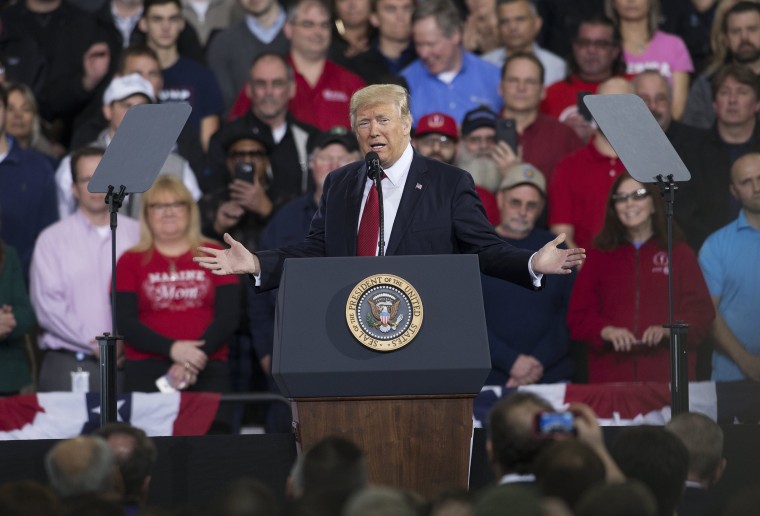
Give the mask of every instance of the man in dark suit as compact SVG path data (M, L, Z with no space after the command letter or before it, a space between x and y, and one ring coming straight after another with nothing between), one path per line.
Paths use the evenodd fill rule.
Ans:
M568 274L585 259L584 249L560 249L556 247L565 240L561 235L536 252L514 248L500 239L488 222L471 177L463 170L423 157L415 152L410 144L411 118L408 92L399 85L370 85L356 92L351 99L350 119L362 153L376 152L383 171L382 178L386 255L412 255L478 253L481 272L529 287L539 288L543 274ZM312 222L309 234L303 242L285 248L253 254L227 234L224 241L232 247L222 251L200 248L207 256L196 257L196 261L216 275L252 273L261 291L278 286L284 260L291 257L352 256L362 253L357 241L367 232L364 219L377 220L377 213L360 219L370 199L371 209L377 210L376 194L365 163L355 162L334 171L327 177L319 209Z

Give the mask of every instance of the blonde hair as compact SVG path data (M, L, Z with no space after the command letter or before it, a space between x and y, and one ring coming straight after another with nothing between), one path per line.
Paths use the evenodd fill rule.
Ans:
M30 87L22 83L12 83L6 85L6 91L9 100L11 93L18 92L26 102L28 102L32 109L32 122L31 131L29 137L29 147L33 147L37 143L41 136L41 127L38 106L35 96Z
M140 241L130 250L137 252L151 252L154 247L154 236L148 224L148 211L151 205L163 194L167 194L178 202L185 203L189 210L188 225L185 237L193 253L197 253L196 248L203 242L210 241L201 235L199 207L187 188L178 177L171 175L162 175L157 178L152 187L142 195L141 207L139 219L140 231Z
M648 31L650 40L658 29L660 13L661 9L659 0L647 0L648 4ZM614 0L605 0L605 15L614 22L615 26L620 27L621 19L614 5Z
M412 122L412 117L410 111L410 98L409 93L404 87L393 84L375 84L363 88L355 92L352 97L350 103L350 121L352 129L356 131L356 116L358 111L372 105L381 104L391 104L396 106L401 119L407 119L410 126Z

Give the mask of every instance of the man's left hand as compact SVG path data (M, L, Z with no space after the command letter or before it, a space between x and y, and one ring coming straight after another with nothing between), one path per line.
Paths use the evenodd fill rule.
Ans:
M532 268L535 273L548 274L567 274L571 273L573 268L581 266L586 258L585 249L580 248L566 249L560 249L558 246L564 242L566 237L564 232L553 240L542 247L533 257Z

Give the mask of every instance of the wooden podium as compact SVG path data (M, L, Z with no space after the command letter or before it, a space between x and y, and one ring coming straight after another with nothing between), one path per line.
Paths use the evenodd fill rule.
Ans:
M278 299L273 360L273 375L283 393L293 401L293 421L299 452L308 450L325 436L338 435L354 441L366 454L370 482L418 491L429 497L448 487L467 487L471 449L473 400L490 370L490 358L483 310L479 268L476 256L449 256L295 259L286 262ZM414 285L424 309L424 319L417 335L408 345L394 351L379 352L362 345L348 329L346 304L355 286L372 275L395 275Z

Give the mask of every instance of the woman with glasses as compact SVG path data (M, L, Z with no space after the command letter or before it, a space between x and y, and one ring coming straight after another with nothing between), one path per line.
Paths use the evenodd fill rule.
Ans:
M627 174L622 174L614 183L607 201L604 226L594 241L594 247L588 251L587 260L577 277L569 305L568 322L572 339L586 343L588 353L588 374L590 383L619 382L670 381L669 341L670 331L661 325L668 323L668 275L671 271L667 254L667 234L664 203L655 185L639 183ZM683 239L680 230L674 227L673 262L674 320L688 323L689 367L689 380L695 380L697 346L707 335L714 317L714 309L695 255Z
M149 392L167 388L222 392L229 391L229 377L227 361L228 345L238 324L240 309L239 283L236 276L215 276L197 266L192 260L198 244L218 246L201 236L198 208L187 188L175 176L159 176L152 188L143 194L140 216L141 239L139 243L120 258L117 265L117 325L125 340L125 387L127 391Z

